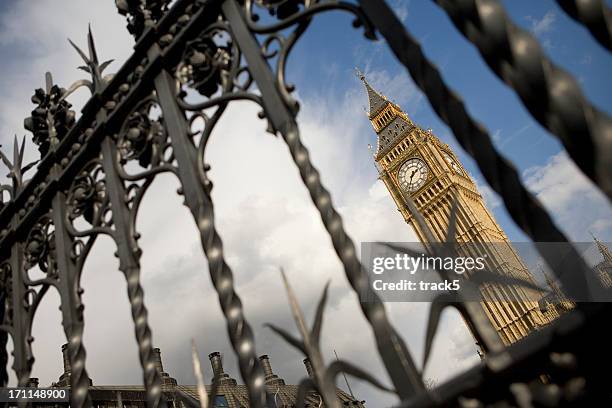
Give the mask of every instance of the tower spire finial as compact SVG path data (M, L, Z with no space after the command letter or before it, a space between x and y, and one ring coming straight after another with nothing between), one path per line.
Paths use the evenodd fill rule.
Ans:
M357 67L354 68L357 77L361 80L361 81L366 82L365 76L363 72Z

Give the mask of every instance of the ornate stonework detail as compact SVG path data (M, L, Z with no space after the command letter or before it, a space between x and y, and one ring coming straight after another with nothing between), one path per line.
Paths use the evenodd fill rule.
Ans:
M400 106L389 101L385 96L374 90L365 77L363 73L357 70L357 75L364 85L367 93L369 104L368 116L378 136L375 157L378 160L396 146L400 141L405 140L416 127L407 115L401 110Z

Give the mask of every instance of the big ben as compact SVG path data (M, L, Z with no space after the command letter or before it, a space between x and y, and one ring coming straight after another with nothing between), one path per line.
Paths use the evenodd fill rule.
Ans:
M482 256L487 258L488 267L508 276L517 277L535 284L534 278L487 207L474 182L450 147L441 141L430 131L417 126L400 107L372 88L363 74L359 73L359 77L364 83L369 103L368 117L377 135L377 145L374 157L379 173L379 178L383 181L406 222L411 225L421 242L427 242L426 235L416 222L406 203L407 198L411 199L425 220L428 227L437 241L445 241L448 228L451 208L456 200L456 241L459 251L463 250L468 256ZM504 343L509 345L548 323L558 315L541 311L537 296L526 288L514 286L484 285L480 289L483 300L481 304L488 318Z

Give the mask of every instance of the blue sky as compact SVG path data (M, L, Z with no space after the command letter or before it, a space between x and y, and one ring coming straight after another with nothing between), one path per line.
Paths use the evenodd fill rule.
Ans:
M259 354L270 353L275 370L291 384L302 378L301 357L261 327L266 321L293 328L278 274L278 265L284 266L309 317L325 280L332 279L330 304L323 331L324 355L331 360L334 350L387 380L366 324L312 204L282 141L267 134L254 106L237 102L220 122L211 139L209 156L218 224L246 313L255 331ZM294 50L288 66L288 81L295 83L302 108L298 118L304 140L355 242L416 240L415 236L402 219L376 173L367 144L376 145L375 135L364 113L367 101L362 84L354 75L353 67L359 67L378 90L399 103L413 120L454 147L479 186L496 217L512 241L525 241L470 159L460 148L382 41L370 42L351 26L351 17L339 11L318 17ZM590 242L589 229L605 241L612 241L612 211L608 202L573 165L558 142L534 121L511 90L490 72L473 46L461 36L444 13L431 1L391 1L411 33L421 42L428 57L437 64L450 87L462 95L471 114L488 128L498 148L517 166L529 188L541 199L570 239ZM155 344L163 349L165 369L183 383L194 383L189 365L191 336L197 340L201 355L217 350L226 354L226 372L239 377L216 299L211 287L192 220L175 193L178 184L169 178L159 178L145 199L138 225L143 238L142 278ZM131 52L133 42L111 0L41 0L37 2L0 1L0 142L5 150L15 133L24 135L23 120L34 107L29 101L34 89L43 86L45 70L51 70L57 82L65 87L83 76L76 68L82 63L65 38L85 47L87 24L91 23L101 59L116 58L107 71L114 73ZM117 270L112 242L102 240L93 250L83 277L86 322L84 337L89 356L88 369L95 384L136 384L141 379L123 278ZM563 14L554 1L504 1L513 21L538 35L549 56L579 79L585 96L609 115L612 107L612 58L582 28ZM50 290L39 309L40 317L34 327L35 374L44 385L56 380L62 370L59 349L65 339L60 324L57 295ZM478 361L470 336L456 316L446 316L426 375L440 381ZM422 354L425 308L417 304L388 304L389 314L418 360ZM358 395L380 407L394 401L357 381L353 387ZM81 91L69 99L78 108L89 95ZM30 146L28 154L34 158L37 150Z

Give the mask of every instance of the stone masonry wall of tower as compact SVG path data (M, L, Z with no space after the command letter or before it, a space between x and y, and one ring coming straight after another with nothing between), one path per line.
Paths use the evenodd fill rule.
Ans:
M457 201L456 241L466 256L485 256L491 269L508 275L525 279L535 283L534 278L487 207L475 184L451 148L440 140L429 130L425 130L415 124L401 108L371 87L364 75L359 74L365 86L369 103L368 116L377 135L378 142L374 157L381 179L385 184L403 217L412 226L421 242L426 242L425 235L415 222L405 203L405 198L409 196L425 219L435 238L439 241L445 241L453 199ZM522 338L558 317L558 313L540 310L537 293L516 286L482 285L480 289L484 300L481 304L493 326L507 345Z

